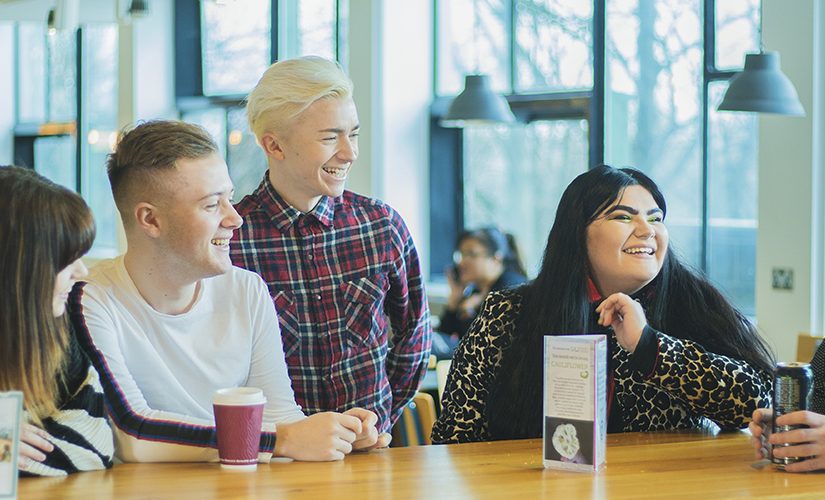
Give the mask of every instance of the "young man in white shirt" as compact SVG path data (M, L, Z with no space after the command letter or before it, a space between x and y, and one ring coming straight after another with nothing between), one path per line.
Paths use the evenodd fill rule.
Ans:
M109 414L115 428L117 457L124 461L209 461L217 458L211 399L216 389L238 386L260 387L267 398L258 459L265 462L273 455L302 460L339 460L353 450L387 445L387 436L377 434L375 413L355 407L343 413L327 412L306 417L296 403L287 371L276 312L264 282L256 274L232 266L229 256L229 242L242 221L232 205L233 187L226 165L209 133L197 126L171 120L142 123L124 135L107 164L112 191L125 228L128 250L123 256L96 265L85 286L76 288L71 298L82 312L86 328L78 332L78 338L101 375Z

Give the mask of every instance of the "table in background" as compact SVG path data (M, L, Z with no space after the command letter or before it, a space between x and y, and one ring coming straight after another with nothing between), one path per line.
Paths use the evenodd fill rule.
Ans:
M632 433L608 435L607 465L599 473L578 473L544 469L541 460L541 440L527 440L400 448L353 454L340 463L276 463L260 465L255 473L224 472L215 464L136 464L116 465L112 470L77 474L63 479L21 478L19 497L27 500L65 498L197 498L201 499L260 498L486 498L663 498L686 497L699 498L779 496L811 497L825 494L825 474L790 474L775 470L770 466L760 469L752 468L753 457L747 432L715 434L696 433Z

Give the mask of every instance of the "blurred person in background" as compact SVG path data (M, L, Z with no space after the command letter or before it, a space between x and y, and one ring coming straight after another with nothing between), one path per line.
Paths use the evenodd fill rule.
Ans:
M512 235L491 226L462 232L458 238L454 255L455 266L448 269L446 274L450 292L444 312L440 316L438 331L433 340L433 353L440 359L450 358L458 342L467 331L477 315L481 305L489 292L503 290L523 283L527 280L525 271L521 262L515 239Z

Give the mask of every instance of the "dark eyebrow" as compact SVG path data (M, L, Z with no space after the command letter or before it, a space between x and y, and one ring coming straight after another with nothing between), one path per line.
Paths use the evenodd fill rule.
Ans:
M624 205L615 205L607 210L604 215L608 215L616 211L625 211L633 215L638 215L639 211L632 207ZM648 211L646 215L651 215L655 213L664 213L660 208L656 207Z

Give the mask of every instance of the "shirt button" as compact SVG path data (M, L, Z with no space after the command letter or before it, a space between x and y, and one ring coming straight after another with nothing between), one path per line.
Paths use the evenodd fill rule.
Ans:
M316 300L320 301L322 298L323 297L319 294L318 294L315 296Z
M308 253L307 255L307 259L311 261L312 260L314 259L314 255L312 253Z

